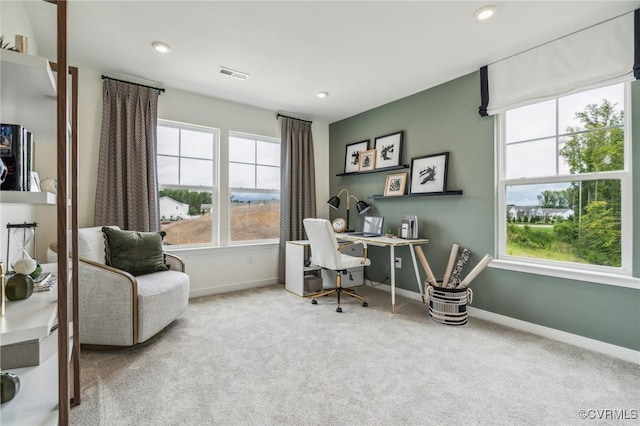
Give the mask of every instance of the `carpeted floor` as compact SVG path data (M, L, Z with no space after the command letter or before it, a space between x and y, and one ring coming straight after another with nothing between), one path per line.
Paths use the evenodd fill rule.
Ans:
M344 313L335 313L334 298L323 298L317 306L283 290L280 285L258 289L193 299L184 315L152 340L133 348L101 352L84 350L81 357L82 404L71 410L72 425L409 425L622 424L613 417L637 417L640 406L640 366L474 318L464 327L447 327L427 319L425 305L399 297L395 316L391 314L389 293L368 287L357 289L368 298L369 308L363 308L354 298L343 304ZM598 420L581 420L579 410L588 410L587 415Z

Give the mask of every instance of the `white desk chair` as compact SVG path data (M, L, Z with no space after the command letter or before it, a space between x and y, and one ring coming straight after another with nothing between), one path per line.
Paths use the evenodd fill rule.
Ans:
M340 297L343 292L347 295L361 300L364 307L368 306L366 300L363 296L357 295L352 289L344 289L341 284L341 275L346 273L346 269L357 267L370 265L370 261L367 257L367 245L363 242L351 242L340 247L330 222L324 219L306 218L303 222L311 247L311 257L310 262L324 269L336 271L336 287L321 292L311 297L312 304L317 304L317 298L325 296L333 293L337 293L337 305L336 312L342 312L340 305ZM342 254L341 251L344 247L351 244L363 244L363 258Z

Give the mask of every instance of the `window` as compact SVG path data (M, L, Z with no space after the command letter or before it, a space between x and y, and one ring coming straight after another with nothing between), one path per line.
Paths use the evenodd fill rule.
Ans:
M217 210L213 200L217 189L216 174L218 135L218 129L187 125L160 120L157 129L157 165L159 185L161 229L167 233L164 240L167 245L210 244L215 243L214 220L213 216Z
M582 270L631 274L631 242L630 237L631 211L630 132L625 130L625 117L630 116L629 87L625 84L615 84L506 111L498 117L499 164L498 183L498 196L499 258L526 263L573 268Z
M230 242L238 242L256 240L275 239L279 237L280 214L280 141L276 139L231 132L229 138L229 178L230 200Z

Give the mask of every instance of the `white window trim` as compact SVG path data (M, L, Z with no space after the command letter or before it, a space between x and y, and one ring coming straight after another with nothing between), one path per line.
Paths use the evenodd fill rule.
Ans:
M623 171L603 172L575 175L562 175L549 177L523 178L499 180L506 174L506 144L504 139L506 134L505 112L497 114L494 126L495 142L496 146L495 155L496 207L495 225L498 231L495 238L496 258L490 263L489 267L533 274L632 288L640 288L640 278L632 277L633 257L632 175L631 170L632 148L631 117L631 84L625 82L625 112L624 135L625 162ZM616 268L594 265L585 265L506 255L506 198L506 186L516 184L532 184L558 182L559 180L572 181L593 180L594 177L605 179L619 179L621 186L621 268Z
M201 132L212 133L215 137L213 151L213 177L214 181L211 186L176 185L158 184L159 189L182 189L199 191L211 189L212 207L217 206L218 211L220 208L220 199L219 195L220 189L220 129L212 127L161 119L157 119L157 126L170 127L180 129L192 130ZM216 218L212 220L212 229L211 242L207 243L173 245L169 246L164 246L166 251L171 251L183 249L202 249L220 247L221 245L219 229L219 213L211 216ZM155 154L159 155L170 156L163 154ZM173 155L173 157L181 157Z

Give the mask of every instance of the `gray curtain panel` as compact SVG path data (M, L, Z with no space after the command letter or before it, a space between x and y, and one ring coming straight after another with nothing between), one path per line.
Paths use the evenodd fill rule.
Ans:
M123 229L139 231L156 231L160 230L158 190L156 163L156 147L158 90L124 82L105 79L103 85L103 110L94 221L95 226L116 225Z
M281 196L279 258L279 279L280 283L285 283L285 269L286 261L285 257L286 241L304 239L303 219L310 217L316 217L316 198L313 138L310 122L280 116L281 124Z

